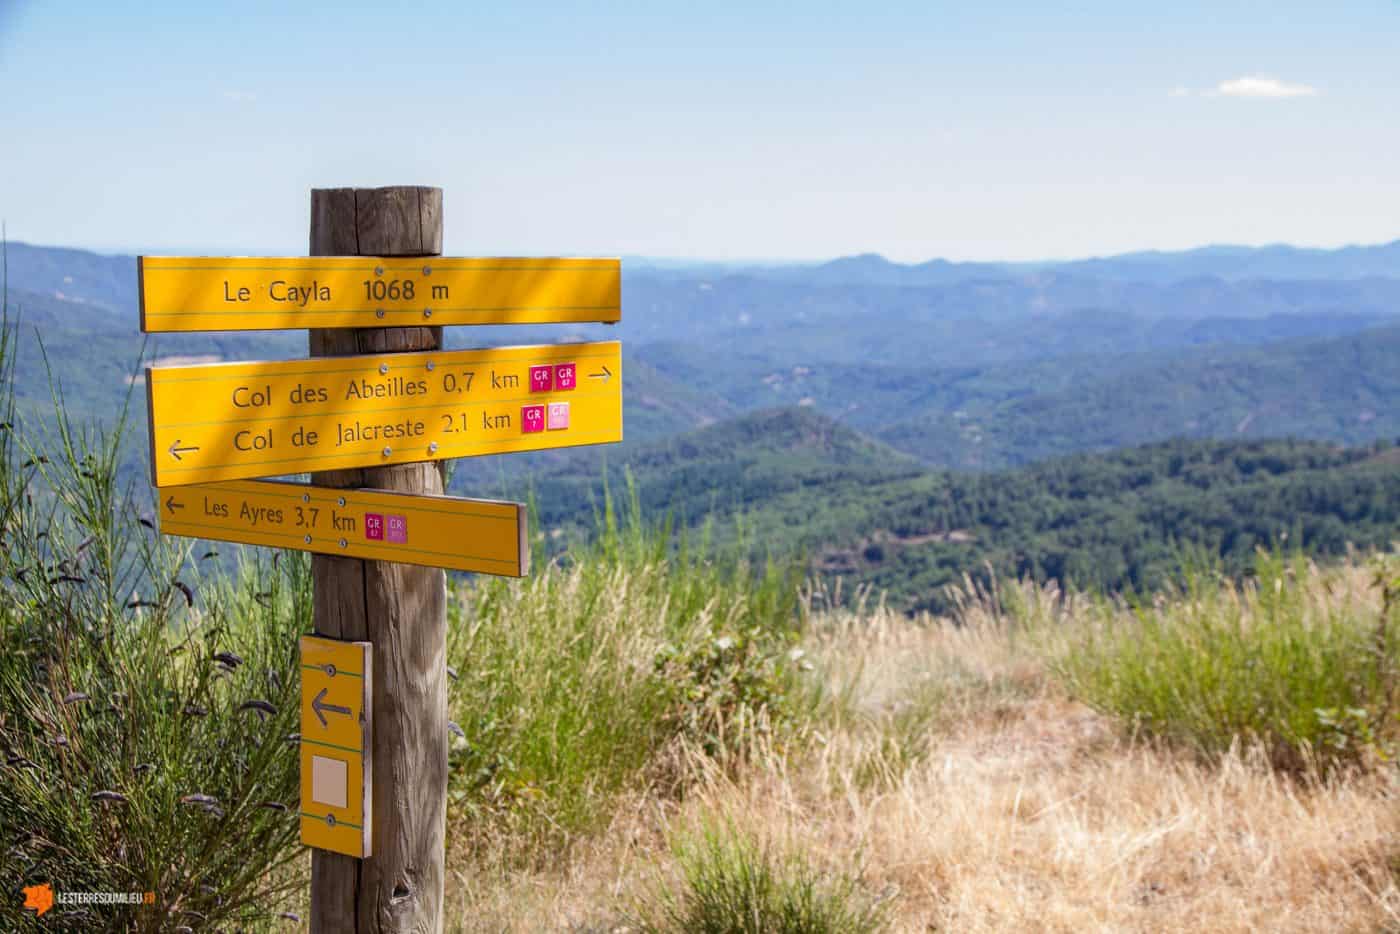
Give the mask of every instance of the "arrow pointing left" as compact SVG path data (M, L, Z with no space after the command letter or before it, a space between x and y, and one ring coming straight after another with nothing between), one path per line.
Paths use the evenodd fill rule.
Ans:
M172 495L166 502L165 505L173 516L175 513L176 509L181 509L186 507L183 503L177 503Z
M323 726L329 726L325 716L325 712L335 713L350 716L353 712L347 707L330 704L323 701L329 688L322 688L312 701L312 709Z
M180 439L176 439L168 449L168 452L178 461L182 460L181 454L200 450L198 446L180 446Z

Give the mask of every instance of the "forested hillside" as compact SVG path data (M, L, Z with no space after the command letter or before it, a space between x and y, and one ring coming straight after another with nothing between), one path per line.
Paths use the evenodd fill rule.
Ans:
M756 553L804 551L819 570L885 591L900 608L945 608L942 587L966 575L1024 575L1113 591L1157 589L1174 576L1193 551L1218 558L1229 572L1243 572L1257 547L1283 544L1321 555L1340 555L1349 545L1383 548L1400 539L1400 455L1386 443L1355 449L1304 441L1177 441L1051 460L1025 468L982 473L936 471L807 409L795 408L757 413L687 435L639 446L627 458L595 458L581 453L544 466L528 479L496 478L491 492L518 496L532 491L545 529L564 538L590 528L592 511L602 503L604 470L615 493L630 470L644 513L670 512L682 526L710 524L721 539L741 534ZM473 488L460 471L453 486Z
M1257 346L1215 347L1197 353L1126 356L1112 369L1076 368L1026 394L969 396L954 412L925 410L914 418L878 426L876 435L932 463L968 467L993 467L1022 464L1077 451L1106 450L1171 438L1240 438L1303 437L1353 444L1400 437L1400 327L1394 326L1338 338L1284 341ZM985 372L969 377L968 386L977 386L997 377Z

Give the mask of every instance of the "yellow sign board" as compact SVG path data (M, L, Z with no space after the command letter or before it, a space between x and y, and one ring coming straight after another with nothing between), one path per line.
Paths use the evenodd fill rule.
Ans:
M141 257L137 258L142 331L167 332L430 325L598 322L614 323L620 320L621 276L618 259L294 257Z
M303 635L300 641L301 667L300 764L300 811L301 841L306 845L364 859L371 854L372 651L369 642L350 642Z
M297 483L266 481L230 481L180 487L161 492L158 513L161 533L443 568L519 578L528 573L527 519L524 504L355 489L332 489Z
M317 358L308 360L148 368L146 372L153 483L161 487L448 458L529 451L614 442L622 440L621 346L617 341L456 351Z

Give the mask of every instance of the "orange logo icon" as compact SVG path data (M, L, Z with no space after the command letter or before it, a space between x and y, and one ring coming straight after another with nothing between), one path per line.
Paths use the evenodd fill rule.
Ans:
M54 896L52 888L48 882L44 884L24 887L22 891L25 896L24 908L36 910L36 917L41 916L54 905Z

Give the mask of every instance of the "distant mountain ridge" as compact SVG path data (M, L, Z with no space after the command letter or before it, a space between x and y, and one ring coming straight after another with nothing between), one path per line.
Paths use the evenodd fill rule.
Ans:
M1261 247L1214 245L1180 251L1141 251L1063 261L1005 262L962 262L937 258L917 263L898 263L872 252L812 263L696 262L639 259L624 266L624 275L640 280L682 280L737 277L816 286L946 287L982 281L1016 282L1038 287L1082 279L1081 289L1092 280L1163 287L1195 281L1198 287L1222 283L1400 279L1400 239L1388 243L1348 246L1335 249L1306 248L1280 244ZM136 308L135 256L10 241L7 245L8 281L12 289L61 297L123 311Z
M6 284L11 291L24 291L80 303L100 306L112 311L134 311L136 307L136 265L134 255L105 255L81 249L32 245L11 240L5 246Z
M1355 279L1400 277L1400 239L1384 244L1345 247L1334 249L1302 248L1281 244L1262 247L1212 246L1177 252L1146 251L1055 264L1053 268L1082 275L1156 283L1192 278L1217 278L1232 281L1246 280Z
M877 253L864 253L815 262L773 263L681 263L650 264L642 259L637 268L639 275L669 277L712 277L741 276L820 285L946 286L982 280L1033 280L1047 273L1084 279L1105 279L1117 282L1162 285L1191 280L1254 281L1395 279L1400 277L1400 239L1386 243L1328 248L1297 247L1285 244L1262 246L1211 245L1178 251L1145 250L1078 259L1010 262L986 261L954 261L938 258L916 263L897 263Z

